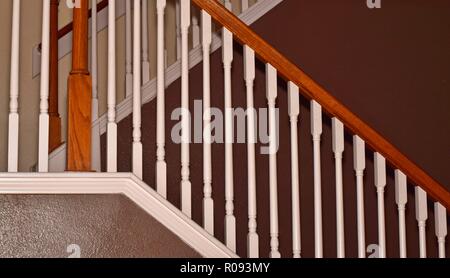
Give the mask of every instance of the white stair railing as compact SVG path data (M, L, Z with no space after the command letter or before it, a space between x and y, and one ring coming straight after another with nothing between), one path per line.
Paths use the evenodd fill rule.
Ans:
M233 153L235 144L233 128L232 67L234 54L233 39L240 35L222 27L223 43L222 61L224 69L225 151L222 157L225 162L225 214L219 216L225 219L225 243L230 250L236 253L239 234L236 219L245 218L249 225L243 229L247 238L247 256L253 258L268 256L272 258L288 257L301 258L302 254L302 230L306 226L314 227L314 254L318 259L324 256L324 238L322 211L322 172L329 169L322 169L321 157L334 154L336 226L337 257L342 258L346 255L346 240L343 232L353 228L357 234L357 253L359 258L366 258L366 230L365 215L364 198L372 198L364 195L364 172L371 158L366 158L366 142L358 135L353 134L353 165L356 188L356 205L350 204L345 207L356 211L356 227L346 227L344 221L344 164L343 156L346 143L344 121L335 117L331 118L332 142L332 153L321 153L321 143L324 126L322 106L317 100L310 100L311 130L313 145L312 172L314 180L311 184L301 184L299 152L303 151L299 136L300 102L303 87L288 79L288 111L281 111L289 116L290 138L290 161L276 161L280 139L277 132L280 126L277 114L278 84L278 68L265 60L266 96L255 90L257 51L251 47L251 40L243 46L244 60L244 75L247 115L247 174L248 210L244 213L235 209L235 179ZM189 30L192 22L192 32L199 32L194 40L202 43L203 55L203 130L203 200L202 205L203 227L210 235L214 235L214 219L217 213L214 209L213 191L211 109L211 73L212 16L202 9L199 17L191 16L191 0L180 0L180 20L182 79L181 94L182 121L181 148L181 211L191 219L193 209L190 173L190 151L191 131L189 109ZM389 184L387 172L389 160L378 151L373 153L374 175L373 197L377 203L377 218L366 221L377 221L379 257L388 257L387 248L390 239L398 237L400 258L407 258L407 225L408 177L399 169L395 169L395 184ZM147 40L148 33L142 25L146 25L146 0L141 9L141 0L134 0L134 21L128 23L127 28L133 35L133 40L127 44L127 57L132 51L132 60L127 58L127 66L133 64L133 72L127 71L127 77L132 76L133 118L132 172L139 178L143 178L143 160L141 98L142 73L146 71L145 46L141 40ZM157 83L156 182L157 192L167 200L167 180L165 108L165 52L164 19L166 0L157 0L156 4L157 14ZM16 0L13 5L12 17L11 81L9 111L8 172L17 172L19 157L19 75L20 1ZM421 259L432 255L427 240L426 226L428 221L434 222L437 252L437 257L446 258L446 239L448 231L447 210L440 202L434 202L434 213L428 207L429 194L421 186L415 186L415 214L418 230L417 245ZM116 71L116 1L109 1L108 57L108 115L106 163L108 173L117 172ZM50 0L43 0L42 45L39 132L39 172L48 172L48 131L49 23ZM269 210L267 214L258 214L258 194L257 175L256 146L257 140L255 98L265 98L267 102L269 127L268 173L258 175L268 179ZM278 201L279 185L279 167L290 167L291 171L290 183L291 211L281 211ZM305 197L301 195L301 187L312 187L314 198L313 218L309 224L301 215L300 206ZM291 213L291 251L285 254L280 243L284 235L279 216ZM97 85L97 37L93 35L92 67L94 102L98 102ZM385 211L393 212L396 208L398 215L398 234L388 234ZM262 218L268 221L270 234L265 234L266 241L261 240L257 222ZM395 204L387 204L386 191L395 186ZM96 33L96 11L94 7L92 32ZM261 245L271 249L269 254L260 254ZM127 1L128 21L131 17L131 1ZM231 1L225 1L226 7L231 11Z

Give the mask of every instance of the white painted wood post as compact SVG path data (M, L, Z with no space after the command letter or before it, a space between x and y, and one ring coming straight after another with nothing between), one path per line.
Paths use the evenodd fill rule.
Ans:
M242 0L242 12L246 11L249 7L249 0Z
M200 29L198 15L196 10L192 7L192 44L193 48L194 48L200 45Z
M212 20L210 15L206 11L201 11L202 25L203 68L203 129L203 168L204 190L203 209L203 223L205 230L214 236L214 202L212 198L212 151L211 147L212 141L211 119L210 88L210 55L212 39Z
M156 153L157 157L155 173L157 191L162 197L167 198L167 165L165 159L165 81L165 46L164 23L165 17L164 17L166 5L166 0L157 0L157 121L156 142L157 148Z
M446 208L439 203L436 202L434 205L435 223L435 233L437 238L439 254L439 258L445 258L446 256L446 252L445 247L447 232L447 215Z
M406 219L405 212L407 200L407 179L406 175L399 170L395 170L395 190L396 202L398 207L399 223L399 246L400 258L407 258L406 232Z
M38 172L48 172L49 158L49 116L48 111L49 105L48 101L49 95L49 59L50 21L50 0L43 0L42 32L41 66L41 72L40 95L40 105L39 128L39 139L38 162Z
M181 42L181 12L180 1L184 1L182 0L175 0L176 6L176 42L177 60L181 59L181 47L182 49Z
M333 150L335 157L335 168L336 190L336 210L337 240L337 258L345 258L345 233L344 210L344 204L343 181L343 171L342 164L345 141L344 136L344 126L342 122L336 118L332 118L332 125Z
M131 0L126 0L126 7L125 22L126 28L125 26L126 38L126 88L125 97L132 96L133 92L133 50L132 45L133 41L132 36L132 17Z
M92 5L91 28L91 66L92 88L92 124L99 118L98 88L98 70L97 55L98 51L97 36L97 1L93 1ZM101 172L101 156L100 133L100 125L92 125L92 136L91 153L91 157L92 169L97 172Z
M148 0L142 0L142 84L147 84L150 80L150 65L149 58L148 37Z
M19 104L19 76L20 44L20 0L13 1L12 22L11 58L10 73L10 95L8 135L8 172L18 172L19 139L19 110L18 112Z
M358 242L358 258L366 258L365 229L364 203L364 192L363 179L365 167L365 142L358 136L356 134L353 138L354 152L353 151L354 159L354 169L356 174L357 208L357 220Z
M247 119L247 141L248 177L248 225L247 248L247 254L249 258L259 258L259 236L257 232L257 208L256 175L256 160L255 156L256 154L255 150L256 144L256 111L254 107L254 91L255 69L255 52L245 44L244 49L244 77L246 84Z
M386 184L386 161L384 157L378 153L374 153L374 168L375 166L374 172L375 186L377 190L378 215L378 234L379 256L381 258L386 258L386 242L385 219L385 214L384 195Z
M108 107L107 142L107 172L112 173L117 172L117 134L116 111L116 33L116 17L115 13L116 7L116 1L112 0L109 4L108 9L108 79L108 97L107 101Z
M278 146L277 139L277 124L276 109L277 87L277 70L271 65L266 63L266 85L269 115L269 132L270 136L269 151L269 171L270 201L270 232L271 240L270 244L271 248L270 258L280 258L281 256L279 249L279 234L278 215L277 170L277 150Z
M233 117L232 94L232 89L231 70L233 59L233 34L224 27L222 32L223 40L222 54L224 70L224 99L225 121L225 196L226 206L225 229L225 241L228 248L233 251L236 252L236 220L234 214L234 182L233 159L233 140L234 142L233 133Z
M141 65L141 29L140 31L141 19L140 17L141 13L140 0L134 0L134 22L133 27L134 31L133 46L133 112L133 147L132 166L133 172L138 178L143 179L143 168L142 164L143 156L143 151L141 139L142 136L141 131Z
M292 236L293 258L301 258L301 234L300 211L300 200L299 177L299 169L298 146L298 120L300 113L299 87L292 82L288 82L288 101L290 121L291 137L291 182L292 204Z
M313 142L314 176L314 219L315 241L315 258L323 258L323 239L322 216L322 201L321 178L321 151L320 146L322 131L322 108L316 101L312 100L311 103L311 131Z
M427 258L426 245L426 221L428 218L427 197L427 193L423 189L416 185L415 190L415 201L416 219L418 223L419 235L419 242L420 258Z
M182 128L181 159L181 205L183 213L190 217L192 214L191 185L190 178L190 126L189 103L189 63L188 40L188 32L190 24L190 0L181 0L181 21L182 53L181 57L182 75L181 81L182 85L181 87L182 123Z

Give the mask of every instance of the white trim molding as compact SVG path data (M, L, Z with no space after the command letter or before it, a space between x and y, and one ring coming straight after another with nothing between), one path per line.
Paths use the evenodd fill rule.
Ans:
M110 194L120 194L127 197L147 213L153 217L201 255L206 258L238 258L238 256L193 221L187 217L180 211L134 175L130 173L121 173L117 174L105 173L100 174L92 173L32 173L10 174L0 174L0 194L5 195L87 195Z

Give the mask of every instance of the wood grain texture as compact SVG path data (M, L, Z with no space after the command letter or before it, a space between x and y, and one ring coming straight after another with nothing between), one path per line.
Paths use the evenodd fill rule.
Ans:
M393 167L399 169L406 174L413 183L423 188L430 196L450 210L450 193L440 184L401 152L380 134L363 121L317 83L298 67L285 57L273 47L254 32L244 23L233 14L224 8L220 2L215 0L192 0L196 5L210 14L212 18L232 32L237 40L253 49L261 60L265 63L269 63L277 69L279 73L285 80L293 82L301 88L301 93L306 97L314 100L321 104L325 112L332 117L336 117L343 122L348 130L361 137L373 150L382 154Z
M91 123L92 89L92 81L88 69L88 0L80 0L80 8L73 9L74 17L72 68L68 81L68 132L67 171L91 171Z
M87 172L91 171L91 107L92 89L91 78L89 75L77 74L70 74L68 82L68 136L68 140L67 171L72 171L76 172L83 171Z
M61 120L58 107L59 106L58 97L58 14L59 0L52 0L50 10L50 69L49 88L50 86L49 95L49 152L52 152L62 144L61 133Z

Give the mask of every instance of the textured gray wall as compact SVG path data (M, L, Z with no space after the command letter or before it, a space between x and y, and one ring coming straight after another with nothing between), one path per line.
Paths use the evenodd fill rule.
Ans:
M76 244L80 246L82 258L93 258L142 257L146 258L157 257L197 257L201 256L157 221L142 210L126 197L119 195L79 195L67 196L33 195L0 195L0 257L67 257L71 254L66 250L69 245Z

